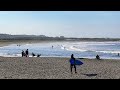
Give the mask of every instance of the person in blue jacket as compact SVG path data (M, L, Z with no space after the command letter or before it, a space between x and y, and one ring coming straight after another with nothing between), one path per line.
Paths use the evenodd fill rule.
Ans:
M72 59L74 60L74 64L72 63L70 64L71 72L72 74L72 69L74 66L75 72L76 73L77 73L76 68L74 55L72 53L71 58Z

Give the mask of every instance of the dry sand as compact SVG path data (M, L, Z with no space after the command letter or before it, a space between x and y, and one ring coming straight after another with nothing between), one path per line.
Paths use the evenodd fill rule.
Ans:
M80 66L77 66L77 74L73 73L73 74L70 73L70 69L69 58L65 58L51 57L50 58L46 57L28 57L30 58L22 57L0 57L0 79L120 79L120 61L118 60L98 60L92 59L94 60L86 59L82 59L81 62L82 60L84 64ZM73 70L74 72L74 69Z

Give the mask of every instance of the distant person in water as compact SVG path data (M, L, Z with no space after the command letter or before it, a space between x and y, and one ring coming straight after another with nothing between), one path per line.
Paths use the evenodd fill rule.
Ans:
M52 48L53 50L53 45Z
M25 55L25 53L22 49L22 57L26 56Z
M97 54L96 59L100 60L100 56L98 55Z
M28 48L25 53L27 58L28 56L29 58L29 53Z
M71 60L72 58L74 60L74 64L70 64L71 72L72 74L72 69L74 65L75 73L77 73L76 70L75 59L73 53L71 56Z
M20 45L16 45L19 46L20 48Z
M118 55L119 57L119 52Z

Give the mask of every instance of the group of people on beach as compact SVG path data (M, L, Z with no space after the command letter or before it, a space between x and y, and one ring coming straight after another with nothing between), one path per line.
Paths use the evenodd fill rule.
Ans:
M28 48L26 51L22 50L22 57L29 57L29 53ZM76 64L74 63L75 64L70 64L70 69L72 74L72 69L74 66L75 72L76 73L77 73L76 68ZM75 60L73 53L71 56L71 59L73 59L75 63ZM100 59L100 56L98 55L97 54L96 59ZM36 56L33 52L32 55L33 57ZM37 57L40 57L41 55L42 54L38 54ZM53 46L52 47L53 49Z
M28 48L26 51L22 50L22 57L29 57L29 53Z
M22 50L22 57L29 57L29 53L28 48L26 51ZM32 51L32 57L36 56L39 57L42 55L40 54L35 55Z

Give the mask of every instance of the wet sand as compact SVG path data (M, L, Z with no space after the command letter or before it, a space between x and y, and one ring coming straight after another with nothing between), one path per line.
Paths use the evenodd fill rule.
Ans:
M74 73L74 67L73 70L73 74L71 74L70 69L69 58L50 57L28 57L30 58L22 57L0 57L0 79L120 79L120 60L100 60L92 59L94 60L86 59L81 59L81 60L84 64L80 66L77 66L77 74Z

